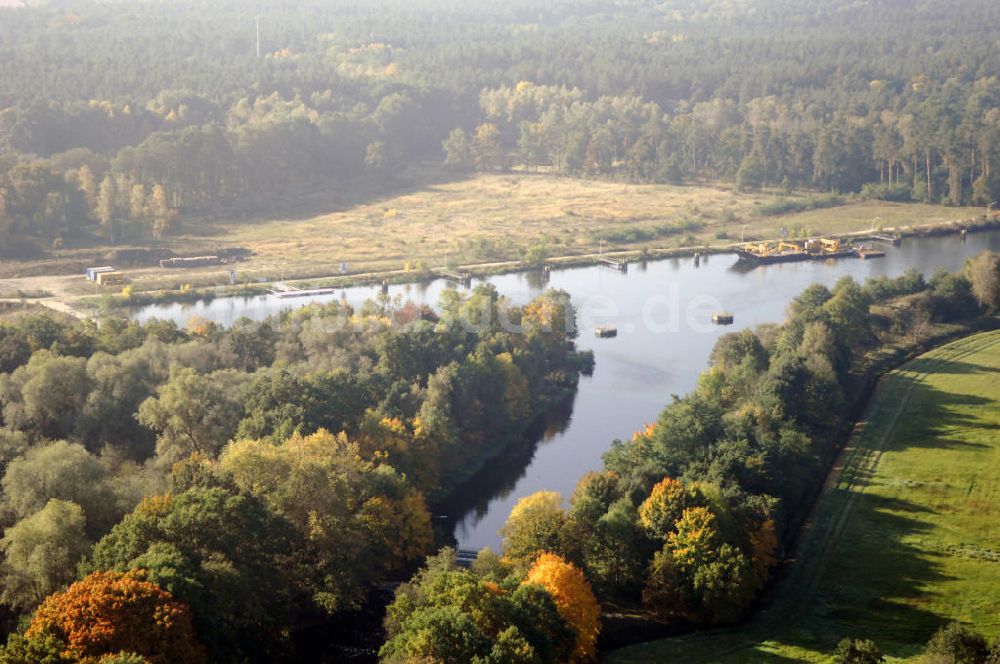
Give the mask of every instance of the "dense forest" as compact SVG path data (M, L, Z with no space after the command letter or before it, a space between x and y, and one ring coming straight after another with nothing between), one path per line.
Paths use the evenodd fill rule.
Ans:
M643 182L724 181L743 189L771 187L850 191L884 199L987 204L1000 198L1000 79L1000 52L994 27L1000 20L1000 8L988 0L827 2L780 0L693 2L565 0L461 3L445 0L357 2L281 1L75 2L50 0L29 8L0 9L0 251L11 258L78 243L152 242L207 214L234 217L261 214L306 192L352 188L361 176L372 194L407 184L406 168L425 162L446 163L456 171L516 168Z
M257 324L243 321L226 330L201 320L184 329L160 321L59 324L41 315L0 326L0 551L0 602L8 631L20 616L33 616L24 638L15 633L0 662L39 662L43 653L65 653L60 661L88 661L117 652L115 644L143 643L145 661L274 661L294 654L289 629L358 608L376 582L401 577L436 546L429 508L524 433L536 416L569 397L593 358L570 349L575 314L564 293L553 290L518 308L486 285L465 296L449 290L437 312L384 299L357 312L338 304L306 307ZM81 615L108 622L100 628L75 622ZM189 657L176 660L179 641L192 651ZM166 610L177 614L177 620L156 617Z

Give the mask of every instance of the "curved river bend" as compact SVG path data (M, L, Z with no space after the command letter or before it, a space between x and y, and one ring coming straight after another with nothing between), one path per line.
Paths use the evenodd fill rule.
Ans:
M627 275L600 267L553 269L549 283L542 282L538 272L520 272L486 279L516 303L526 302L550 286L568 291L580 311L578 347L595 352L596 368L592 377L582 377L575 400L538 425L537 437L493 463L454 496L445 510L455 523L454 537L461 548L498 547L498 531L517 499L539 490L557 490L567 498L583 473L601 468L601 457L614 439L630 437L633 431L654 420L673 394L684 395L694 386L718 337L728 332L782 320L788 302L811 283L831 285L847 274L860 281L879 276L897 276L913 267L928 276L939 269L958 271L966 259L988 248L1000 252L1000 231L971 234L964 240L957 235L932 238L906 238L900 247L886 247L886 258L776 264L739 271L734 255L716 255L701 259L677 258L630 265ZM378 295L376 287L355 287L334 295L280 300L274 297L226 298L191 304L151 305L133 312L139 321L155 317L183 324L192 316L200 316L227 325L243 316L258 320L306 302L342 299L356 306ZM429 283L390 286L390 295L433 305L448 284L440 280ZM735 324L729 328L710 325L711 314L720 308L735 314ZM618 327L617 338L596 339L594 326L610 322Z

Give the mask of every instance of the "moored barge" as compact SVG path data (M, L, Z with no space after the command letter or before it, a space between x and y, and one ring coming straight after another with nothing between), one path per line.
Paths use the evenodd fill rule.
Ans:
M872 258L884 256L884 252L875 251L869 248L855 247L841 239L817 238L804 241L789 241L750 243L736 249L736 252L740 259L757 264L768 264L809 260L821 260L853 257Z

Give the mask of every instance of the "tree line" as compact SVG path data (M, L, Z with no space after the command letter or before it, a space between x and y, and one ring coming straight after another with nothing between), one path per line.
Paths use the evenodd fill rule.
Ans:
M803 94L756 97L743 102L719 97L668 113L660 106L636 96L618 96L589 99L581 89L521 82L516 85L485 89L480 96L481 121L472 132L456 127L443 142L446 163L462 169L499 170L516 166L529 171L544 167L564 174L587 177L619 177L634 182L687 182L707 179L731 182L741 191L773 187L862 192L869 197L903 201L915 200L953 205L994 203L1000 194L994 167L1000 155L1000 82L994 77L983 77L966 86L954 79L939 83L921 78L891 91L885 81L872 80L867 90L854 92L848 109L826 102L804 103Z
M240 2L192 0L165 6L147 2L122 12L119 5L96 2L3 10L0 37L0 248L10 257L67 245L150 241L197 225L206 214L240 218L265 214L276 205L317 191L362 189L373 196L407 184L409 166L444 161L458 169L545 169L573 176L618 178L638 182L724 181L742 189L767 187L835 189L895 200L988 204L1000 197L996 165L1000 148L1000 65L990 29L1000 18L997 7L985 0L964 0L941 7L908 2L837 4L781 0L745 5L635 2L620 6L588 0L461 5L448 0L382 1L362 11L349 2L277 2L263 15L262 56L256 57L253 13Z

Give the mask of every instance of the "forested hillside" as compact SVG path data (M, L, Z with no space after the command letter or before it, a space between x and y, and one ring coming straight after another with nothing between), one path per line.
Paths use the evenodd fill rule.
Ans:
M985 205L1000 197L995 165L1000 159L999 7L987 0L834 2L775 0L724 2L577 1L488 3L441 0L219 2L57 2L0 11L0 252L17 258L67 244L149 242L207 214L237 217L261 214L306 192L349 188L363 175L372 194L405 185L404 168L428 160L463 170L541 169L576 176L664 182L719 180L747 189L770 186L861 191L871 197ZM256 16L262 29L258 56Z

